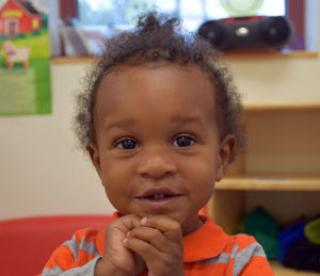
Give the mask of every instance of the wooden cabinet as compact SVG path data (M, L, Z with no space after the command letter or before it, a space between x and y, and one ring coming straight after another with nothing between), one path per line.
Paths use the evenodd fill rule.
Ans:
M312 104L298 105L289 104L287 105L245 106L244 125L247 142L246 149L230 167L225 178L220 182L216 183L216 191L209 205L209 213L215 218L216 222L224 227L227 232L235 230L246 212L251 210L256 206L262 206L275 217L281 225L303 216L313 216L320 213L320 104ZM276 275L301 275L274 262L274 268ZM303 275L310 275L304 272Z

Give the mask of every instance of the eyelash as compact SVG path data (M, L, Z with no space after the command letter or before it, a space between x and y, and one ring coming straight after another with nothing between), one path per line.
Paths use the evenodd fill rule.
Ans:
M116 148L127 150L131 150L129 149L127 149L123 147L119 147L122 145L120 144L126 141L134 141L135 144L137 144L137 142L134 138L128 137L124 137L122 138L121 138L117 140L113 143L113 146Z
M113 144L114 147L117 148L124 150L131 150L136 149L136 147L138 144L137 140L131 137L124 137L115 141ZM173 145L179 138L187 138L187 139L190 143L190 145L182 146L178 146L177 144L177 147L182 148L186 148L191 146L195 144L193 143L196 143L196 140L192 135L188 134L180 134L176 136L173 141ZM121 147L121 143L128 142L134 143L132 148L130 148L123 147L123 143ZM130 147L130 143L129 146Z
M190 145L186 146L181 146L184 147L188 147L193 145L196 141L194 137L190 135L186 134L181 134L177 136L176 136L174 140L174 144L179 138L185 138L190 139L188 140L192 143Z

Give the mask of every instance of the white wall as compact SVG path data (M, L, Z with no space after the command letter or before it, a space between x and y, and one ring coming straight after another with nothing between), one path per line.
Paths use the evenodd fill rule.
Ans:
M49 115L13 117L0 117L0 219L5 218L46 214L95 213L111 213L113 209L107 200L104 191L94 170L88 159L77 147L71 124L75 95L81 84L80 80L89 66L85 63L65 64L52 63L52 83L53 113ZM265 58L246 58L228 59L227 62L230 66L240 90L245 95L244 99L245 103L266 102L270 103L293 102L320 102L319 84L320 68L320 58L271 58L266 56Z
M320 102L320 97L319 88L320 58L306 58L284 57L261 56L256 58L250 57L242 57L227 60L227 63L232 71L241 94L243 95L243 100L245 104L250 104L261 103L268 104L294 103L304 104L302 103Z
M71 118L72 118L75 95L79 85L79 80L86 70L86 64L52 64L52 85L53 113L49 115L0 118L0 202L0 218L46 214L75 213L109 213L113 210L107 200L103 189L89 160L78 147L72 131Z

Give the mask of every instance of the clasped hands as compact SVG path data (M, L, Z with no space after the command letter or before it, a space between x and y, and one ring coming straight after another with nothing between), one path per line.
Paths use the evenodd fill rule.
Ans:
M110 224L106 232L106 247L105 255L98 261L96 266L95 275L110 275L114 276L141 275L143 272L148 271L148 276L183 276L183 237L180 223L167 216L157 215L145 217L142 218L136 215L127 215L121 217Z

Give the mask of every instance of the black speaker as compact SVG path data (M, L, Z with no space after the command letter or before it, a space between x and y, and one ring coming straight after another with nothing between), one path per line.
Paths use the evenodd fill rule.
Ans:
M202 24L197 33L202 37L208 40L213 47L219 50L235 50L239 49L243 50L260 49L280 49L290 41L293 32L291 24L287 18L282 16L251 16L247 17L236 17L207 21Z

